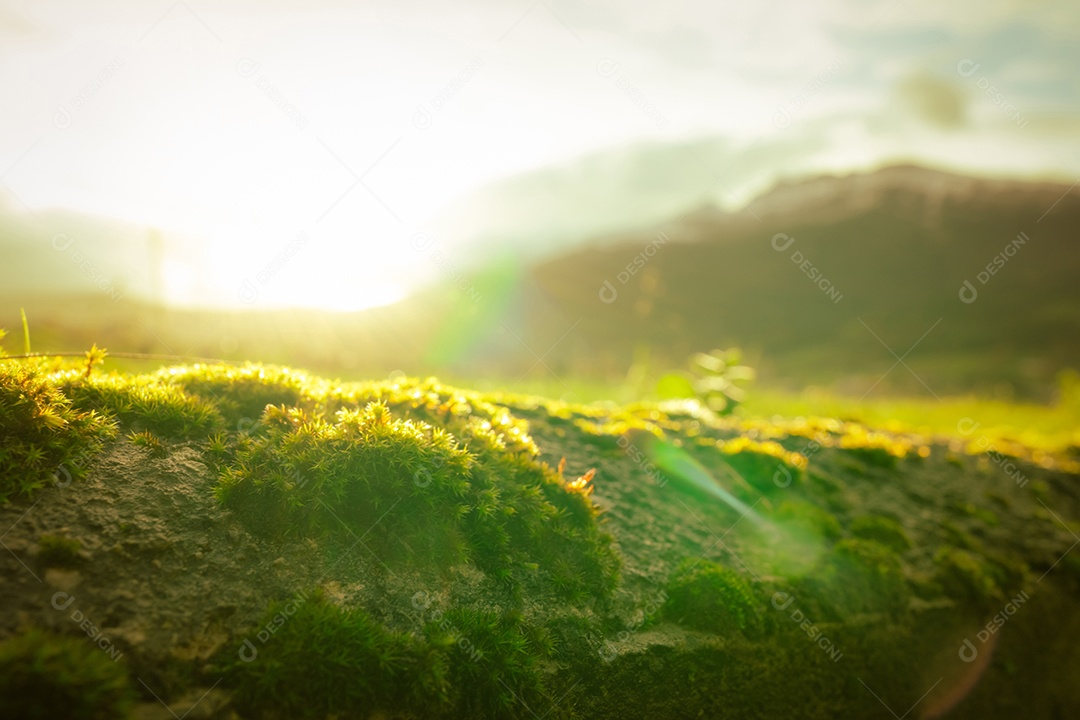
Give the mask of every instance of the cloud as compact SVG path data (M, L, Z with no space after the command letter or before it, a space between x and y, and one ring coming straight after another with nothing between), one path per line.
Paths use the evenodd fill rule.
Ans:
M955 129L965 126L968 120L967 111L968 97L961 87L953 81L921 72L916 72L905 77L897 83L894 94L899 103L925 123L944 129Z

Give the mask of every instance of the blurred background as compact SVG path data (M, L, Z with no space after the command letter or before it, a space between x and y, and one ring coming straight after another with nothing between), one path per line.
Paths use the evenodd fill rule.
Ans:
M25 309L34 352L83 351L95 342L111 351L282 363L345 379L431 374L475 386L587 400L679 396L709 372L693 354L739 346L726 363L754 366L756 410L845 407L910 398L915 415L960 398L1056 407L1077 396L1080 332L1080 5L1061 2L671 2L662 4L564 0L413 2L264 1L4 2L0 20L0 321L8 354L22 353L20 310ZM112 359L114 369L152 369L162 362Z

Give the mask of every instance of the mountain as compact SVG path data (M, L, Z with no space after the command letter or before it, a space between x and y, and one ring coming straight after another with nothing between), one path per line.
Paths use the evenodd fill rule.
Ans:
M592 238L630 231L660 223L702 203L736 207L789 174L812 168L819 145L800 136L741 144L729 138L710 136L677 142L638 142L606 148L583 156L500 179L460 197L432 219L431 231L453 248L457 261L476 268L494 251L512 250L529 260L544 259L576 247Z
M62 209L50 209L29 214L0 197L0 297L8 299L29 294L68 297L100 293L114 302L123 297L149 302L160 301L164 298L164 268L199 268L198 249L189 242L146 226ZM197 270L186 273L198 278Z
M625 372L642 346L650 349L655 364L679 365L691 352L732 345L744 346L769 380L796 386L823 382L860 394L876 388L939 394L979 389L1046 397L1059 370L1080 364L1080 244L1080 189L1063 184L970 177L914 166L891 166L872 172L784 182L732 214L708 206L657 229L604 237L591 246L542 263L531 272L534 301L524 340L542 353L573 324L574 329L547 355L547 363L602 373Z
M112 350L241 360L253 356L353 377L375 377L392 371L514 381L525 378L622 380L631 367L652 377L683 366L693 352L740 345L767 384L799 388L818 384L859 397L866 393L949 394L975 392L1042 400L1051 399L1059 371L1080 364L1080 246L1080 190L1067 184L971 177L915 166L890 166L872 172L784 181L734 212L703 202L695 210L671 210L668 221L641 220L638 229L572 237L565 246L505 256L482 270L458 273L398 303L357 313L172 309L154 309L150 234L148 229L59 214L36 226L13 226L10 214L0 219L1 328L18 330L20 305L26 307L36 350L81 350L95 342ZM127 282L118 303L94 284L93 268L125 268ZM59 251L41 227L65 229L75 244ZM9 353L19 344L9 337Z

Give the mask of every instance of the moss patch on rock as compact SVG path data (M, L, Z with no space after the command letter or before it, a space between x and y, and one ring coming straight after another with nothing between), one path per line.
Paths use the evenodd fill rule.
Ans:
M552 701L539 662L553 651L545 632L525 625L519 615L459 608L445 614L435 613L419 632L403 632L386 629L361 609L339 607L317 590L302 599L270 605L262 621L223 670L235 690L236 707L248 717L313 719L347 717L524 718L532 716L530 708Z
M28 364L5 362L0 365L0 505L16 498L28 498L37 490L49 483L63 485L84 475L87 458L100 448L103 441L116 433L113 425L94 409L78 407L49 376Z
M672 575L667 587L667 599L662 609L664 617L690 628L720 634L725 634L737 630L750 637L758 635L761 630L761 609L763 605L756 597L748 581L740 573L711 561L689 558L679 565Z
M53 720L60 717L75 720L122 720L128 717L134 698L125 666L115 661L85 638L61 636L36 629L32 629L0 643L0 696L5 717L27 720Z
M359 542L366 539L392 558L407 561L408 556L422 557L428 563L472 562L503 580L516 583L525 574L539 572L563 594L606 596L614 587L619 566L608 536L600 531L597 509L589 499L587 484L566 483L555 471L524 453L512 451L488 422L475 418L461 426L462 439L420 420L395 418L384 401L375 401L358 410L339 410L331 423L298 408L268 407L256 434L242 438L232 462L222 467L219 498L262 532L274 534L343 533Z

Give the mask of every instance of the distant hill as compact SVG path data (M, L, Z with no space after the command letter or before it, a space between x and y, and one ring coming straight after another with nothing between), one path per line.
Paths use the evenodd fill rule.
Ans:
M535 301L527 338L540 353L576 321L575 329L550 352L547 363L611 373L630 366L636 348L648 346L657 364L675 363L693 351L738 344L748 349L768 379L797 386L820 382L861 395L898 361L876 335L919 376L898 364L877 387L925 394L989 389L1045 398L1059 369L1080 364L1080 188L1065 185L967 177L913 166L894 166L874 172L782 183L735 214L705 207L664 228L603 238L597 245L543 263L532 272Z
M468 277L455 276L393 305L357 313L172 309L154 309L150 230L57 213L33 226L0 216L0 327L17 331L19 305L28 308L36 349L77 350L96 342L117 350L235 359L257 357L352 377L368 377L399 370L410 374L443 373L512 384L518 379L593 378L621 380L636 361L654 376L682 365L692 352L741 345L766 382L796 389L817 383L858 397L869 391L914 394L998 393L1026 399L1050 399L1058 372L1080 364L1080 189L1068 185L970 177L908 165L840 177L825 176L781 183L734 213L707 204L662 223L642 220L637 231L577 237L555 255L518 253ZM115 303L75 258L78 250L96 267L121 272L108 281L124 295ZM69 250L57 250L40 228L61 229L76 240Z
M128 298L150 303L162 299L164 279L162 273L166 258L171 267L197 267L199 262L197 247L176 237L165 235L150 227L63 209L48 209L31 214L0 197L0 297L5 299L30 294L73 297L100 293L111 299Z
M783 177L802 172L818 163L816 145L781 138L742 144L726 137L709 136L674 142L637 142L605 148L577 158L499 179L463 195L432 219L432 231L454 249L455 258L465 265L477 267L495 250L505 252L508 248L531 260L546 259L576 247L591 238L632 231L666 221L699 204L714 203L727 207L739 206Z

